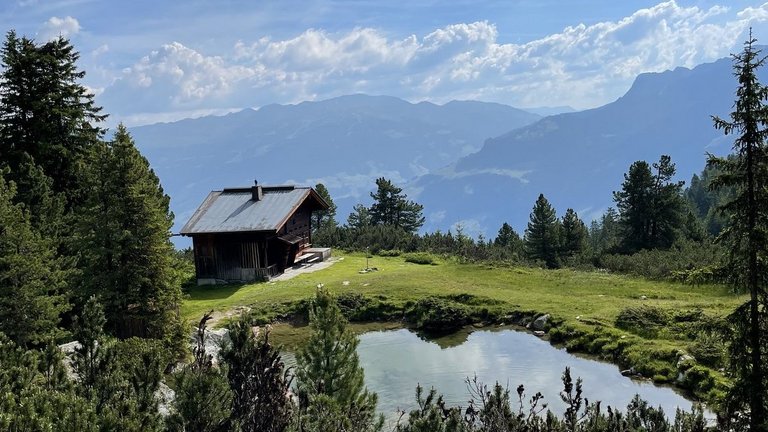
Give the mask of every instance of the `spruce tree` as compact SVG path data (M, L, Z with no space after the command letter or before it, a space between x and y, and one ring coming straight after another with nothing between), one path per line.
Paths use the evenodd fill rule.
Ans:
M357 337L346 328L346 322L335 300L327 290L320 285L309 309L311 333L310 338L297 355L297 374L302 422L314 430L322 430L323 425L346 425L346 430L367 431L381 430L383 418L375 414L377 395L364 388L364 372L360 365L356 350L358 343Z
M748 293L750 300L730 316L733 332L730 348L731 359L730 366L736 382L727 398L727 412L736 418L739 411L747 414L751 431L768 431L768 422L766 413L768 398L768 384L766 380L766 348L768 341L768 247L768 117L768 87L758 81L757 70L764 65L765 59L755 47L756 40L750 35L742 52L734 56L734 73L739 83L733 110L729 119L713 117L715 128L721 130L727 135L736 134L732 156L728 158L709 157L709 164L720 172L711 182L711 187L716 190L732 187L734 196L719 208L729 216L728 222L718 240L727 245L729 274L735 287Z
M565 215L563 216L561 226L562 226L560 243L561 249L561 255L565 258L571 257L583 251L586 246L587 236L587 229L584 223L573 209L568 208Z
M61 270L55 256L55 251L51 242L46 240L32 228L28 212L24 211L22 205L13 203L16 192L14 183L7 183L0 170L0 330L18 344L26 347L43 345L48 339L57 337L60 333L58 326L61 313L68 309L68 302L63 292L65 274Z
M2 71L0 77L0 162L12 170L12 179L18 183L20 190L19 200L32 206L39 198L34 194L35 182L24 177L24 165L30 163L41 167L43 173L52 180L52 192L63 194L68 210L84 200L83 175L87 170L86 161L91 149L98 143L104 131L98 125L107 117L100 113L101 109L94 104L94 95L80 83L85 73L77 69L78 54L68 40L60 38L39 45L25 37L19 37L11 30L7 35L0 56Z
M558 258L560 227L555 211L543 194L540 194L533 208L527 228L525 232L524 241L526 256L532 260L543 261L550 268L555 268L559 266Z
M101 146L95 154L93 165L96 175L91 180L92 194L81 215L80 231L83 274L83 283L87 295L96 294L103 300L107 318L107 328L120 337L137 336L166 339L176 351L181 350L182 329L177 310L180 304L180 284L173 269L174 250L169 240L173 217L169 210L169 198L163 191L158 178L150 167L148 161L139 153L125 127L119 125L112 141Z
M619 224L621 228L621 247L625 253L632 253L644 249L662 248L666 249L672 246L683 224L683 209L682 190L683 182L672 182L676 167L668 155L662 155L659 161L650 165L644 161L635 161L625 175L621 190L613 193L619 212Z

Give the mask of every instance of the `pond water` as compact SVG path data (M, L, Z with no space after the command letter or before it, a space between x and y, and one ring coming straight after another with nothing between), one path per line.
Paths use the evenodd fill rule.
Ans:
M636 393L655 406L661 406L669 417L673 417L677 407L690 411L692 403L669 387L658 387L649 382L633 380L623 376L615 365L575 356L528 333L508 329L475 331L451 336L447 339L426 340L406 329L370 332L360 335L358 351L367 387L379 395L379 411L392 420L398 409L408 411L415 407L415 389L418 382L427 392L432 386L442 394L448 404L466 406L469 398L465 378L475 376L490 387L497 381L509 388L515 401L517 385L524 384L526 391L526 400L540 391L551 409L560 415L566 409L559 397L562 387L561 377L565 367L570 367L573 379L583 378L583 395L592 402L600 400L604 409L609 405L625 411L627 405Z

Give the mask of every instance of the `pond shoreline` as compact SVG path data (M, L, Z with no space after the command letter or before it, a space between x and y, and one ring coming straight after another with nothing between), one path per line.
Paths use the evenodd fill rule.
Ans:
M719 399L710 397L713 393L697 392L696 388L702 388L702 384L715 383L708 368L695 364L679 362L686 355L682 349L665 359L647 359L650 366L632 364L624 354L632 347L643 342L641 337L614 334L611 330L598 325L590 329L581 329L565 324L562 320L545 313L526 311L517 311L497 319L485 321L478 320L455 327L449 331L437 333L423 329L408 320L404 314L402 318L395 320L350 321L349 325L353 332L360 334L375 331L406 329L416 333L421 337L441 345L440 340L457 340L456 335L462 335L461 341L465 341L473 332L487 330L491 331L508 329L522 332L547 342L555 348L561 348L572 354L588 359L612 364L627 377L638 382L649 382L659 387L671 388L692 402L700 402L712 406L716 405ZM263 324L270 324L275 341L289 347L296 347L309 333L306 319L299 314L293 313ZM670 380L654 379L653 372L660 362L662 368L674 367L682 379ZM531 325L536 319L543 316L550 316L542 330L533 330ZM696 371L705 370L705 373L693 374L685 374L692 369ZM294 306L300 306L300 302L294 302ZM624 372L631 369L630 375ZM451 342L446 346L454 346Z

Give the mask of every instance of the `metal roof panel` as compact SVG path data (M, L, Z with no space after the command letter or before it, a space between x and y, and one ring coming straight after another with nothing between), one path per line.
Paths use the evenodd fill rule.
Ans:
M310 188L274 188L264 187L262 200L253 201L251 192L243 189L236 189L211 192L180 232L184 235L226 232L268 231L277 231L288 217L303 202L310 192Z

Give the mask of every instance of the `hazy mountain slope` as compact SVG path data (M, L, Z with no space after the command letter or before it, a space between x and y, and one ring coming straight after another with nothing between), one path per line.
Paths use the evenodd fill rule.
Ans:
M183 224L210 190L228 186L247 185L257 179L263 184L277 184L291 181L303 184L325 183L340 206L340 220L344 220L352 205L365 197L374 186L373 179L383 175L401 182L456 161L460 157L478 150L485 139L538 120L540 116L499 104L457 100L441 106L426 102L413 104L393 97L354 95L317 102L306 102L296 105L269 105L257 110L247 110L220 117L207 117L139 127L130 129L138 146L150 161L172 199L172 208L176 215L176 228Z
M612 205L612 191L618 190L628 167L635 160L657 161L661 154L669 154L677 165L679 179L686 180L704 167L707 152L724 154L729 152L733 141L712 128L711 115L726 116L732 106L736 85L729 58L691 69L679 68L673 71L640 75L626 95L614 102L596 109L547 117L535 123L487 141L481 150L463 158L450 167L418 179L412 186L421 192L418 198L428 210L428 229L442 228L462 220L470 231L483 231L493 237L504 220L522 231L537 195L544 192L562 216L568 206L574 208L582 217L590 218Z

